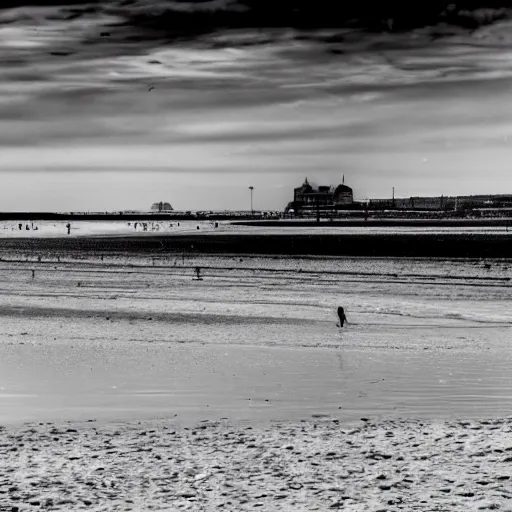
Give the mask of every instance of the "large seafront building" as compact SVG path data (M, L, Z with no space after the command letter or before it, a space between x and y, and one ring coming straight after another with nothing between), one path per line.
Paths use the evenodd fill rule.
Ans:
M353 205L353 193L352 189L344 184L344 178L342 184L335 186L320 186L316 188L308 182L307 177L302 185L294 189L294 200L287 205L285 212L302 212L331 209L337 209L349 207Z
M354 201L352 189L344 184L344 177L341 184L337 186L314 186L306 179L301 186L294 188L294 199L286 206L285 213L302 216L322 213L332 215L341 215L344 210L352 210L355 215L357 210L380 211L386 210L403 211L458 212L463 214L471 211L476 214L485 214L493 211L502 212L512 209L512 194L457 196L415 196L407 198L396 198L392 197L379 199L371 199L363 201Z

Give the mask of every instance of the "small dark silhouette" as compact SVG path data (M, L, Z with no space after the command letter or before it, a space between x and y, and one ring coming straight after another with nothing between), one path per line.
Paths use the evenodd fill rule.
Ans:
M344 308L340 306L339 308L338 306L337 312L339 319L339 324L336 324L340 327L343 327L345 322L349 323L348 322L344 311Z
M196 280L202 280L202 277L200 275L201 268L200 267L196 267L195 269L196 273Z
M19 223L19 230L22 230L23 225L21 224L23 223Z
M68 236L70 234L71 224L68 222L66 225L67 231Z

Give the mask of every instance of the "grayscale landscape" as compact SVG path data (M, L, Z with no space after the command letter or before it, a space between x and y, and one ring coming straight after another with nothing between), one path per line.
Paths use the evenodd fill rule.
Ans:
M1 254L1 347L2 403L0 415L4 473L1 490L11 509L27 503L29 508L119 510L227 509L303 510L341 508L348 510L469 510L505 506L512 498L509 486L511 421L507 414L511 390L509 338L512 315L507 309L512 271L507 260L436 260L397 258L284 257L240 255L152 254L68 254L62 251L26 254L11 252ZM343 331L335 327L337 303L347 304L348 322Z
M3 0L0 9L0 512L247 511L291 512L512 511L512 318L511 51L512 6L502 0L421 1L405 4L389 1L257 0Z

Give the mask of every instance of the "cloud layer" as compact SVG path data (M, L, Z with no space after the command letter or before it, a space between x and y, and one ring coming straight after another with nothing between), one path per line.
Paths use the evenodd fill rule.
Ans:
M269 177L272 173L285 189L307 175L318 174L318 181L336 182L342 172L349 175L362 196L382 194L389 181L400 180L408 194L437 193L436 186L462 194L458 172L478 180L478 168L491 161L498 177L503 174L508 156L512 108L508 99L512 82L512 61L509 50L512 36L511 12L498 3L482 6L473 2L454 5L436 2L421 4L414 15L390 2L380 7L361 1L337 15L332 9L333 2L286 2L276 11L275 2L231 1L194 2L128 0L60 6L52 2L10 2L17 7L0 10L0 150L2 154L0 169L3 173L38 172L84 172L190 173L190 187L201 186L200 173L209 178L236 173L248 177L267 176L258 186L268 188L269 198L277 193Z

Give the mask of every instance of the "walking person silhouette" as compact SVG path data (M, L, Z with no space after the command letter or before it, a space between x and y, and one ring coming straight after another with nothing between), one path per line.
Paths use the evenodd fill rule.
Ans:
M337 314L339 319L339 324L336 326L343 327L345 322L349 323L348 322L344 310L344 308L340 306L337 310Z

